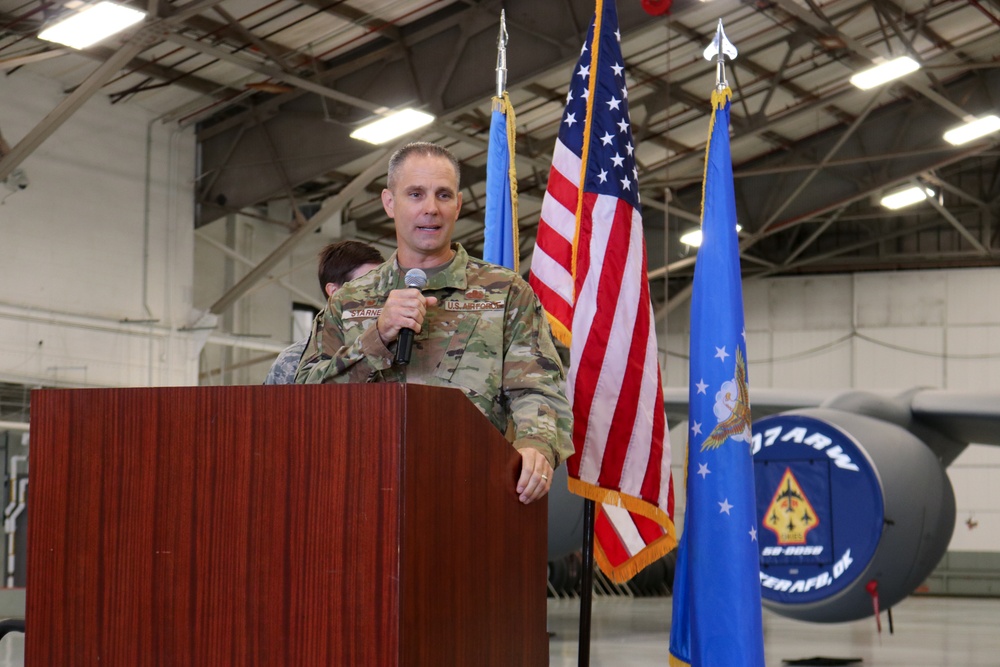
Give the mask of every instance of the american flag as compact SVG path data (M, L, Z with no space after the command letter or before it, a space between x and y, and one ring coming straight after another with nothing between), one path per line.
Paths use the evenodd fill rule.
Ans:
M649 292L634 143L629 120L625 72L614 2L598 0L594 21L572 76L543 204L529 280L547 312L555 336L570 347L571 359L566 392L573 406L575 455L567 461L571 491L601 504L595 520L595 558L603 571L617 581L624 581L674 547L673 494L654 322Z

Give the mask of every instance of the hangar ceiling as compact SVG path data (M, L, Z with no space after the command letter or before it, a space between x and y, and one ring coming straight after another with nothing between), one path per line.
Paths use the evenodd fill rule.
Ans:
M639 0L617 0L655 298L660 312L684 300L695 256L677 237L697 225L714 66L700 56L721 17L740 55L728 69L733 90L732 145L744 272L752 275L998 265L1000 251L1000 134L955 148L941 134L968 117L1000 112L1000 0L675 0L669 15L651 16ZM131 2L151 15L140 29L80 53L37 40L39 27L68 10L63 3L43 0L0 0L0 67L11 77L24 67L64 82L67 98L25 137L6 137L12 148L0 161L2 179L93 94L155 110L163 122L196 127L200 153L197 226L238 211L302 232L313 214L325 215L334 202L348 236L371 240L393 239L377 196L384 184L385 151L348 138L349 132L384 108L416 106L438 117L419 137L448 145L463 162L464 213L455 237L475 252L481 248L487 137L500 9L506 10L508 33L508 89L517 113L521 254L529 260L552 151L571 74L593 11L592 0L214 0ZM879 88L861 92L847 79L877 61L906 54L918 61L923 69ZM925 203L890 212L878 204L883 192L918 183L935 192Z

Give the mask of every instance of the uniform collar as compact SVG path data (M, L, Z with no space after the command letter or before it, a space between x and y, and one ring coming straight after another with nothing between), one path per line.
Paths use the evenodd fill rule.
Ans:
M442 270L430 277L424 290L456 289L463 290L467 289L467 283L466 270L469 257L462 245L456 242L451 244L451 248L455 251L455 255L449 264ZM405 288L404 277L398 265L397 252L395 252L386 264L386 271L383 278L386 284L380 284L385 290Z

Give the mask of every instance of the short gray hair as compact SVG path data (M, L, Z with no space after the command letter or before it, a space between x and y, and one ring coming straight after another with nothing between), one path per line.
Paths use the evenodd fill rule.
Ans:
M398 170L406 160L412 155L439 157L447 159L453 166L456 177L456 187L460 181L460 168L458 160L450 150L440 145L428 142L413 142L397 150L389 159L387 177L387 188L393 191Z

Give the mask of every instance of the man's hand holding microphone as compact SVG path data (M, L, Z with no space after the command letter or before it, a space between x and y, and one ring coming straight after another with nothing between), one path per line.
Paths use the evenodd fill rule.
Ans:
M394 362L397 366L408 364L410 359L414 334L420 332L428 306L437 305L437 297L425 297L421 291L427 282L426 274L420 268L409 269L404 279L407 289L391 290L376 322L376 327L383 344L388 345L396 339L397 346Z

